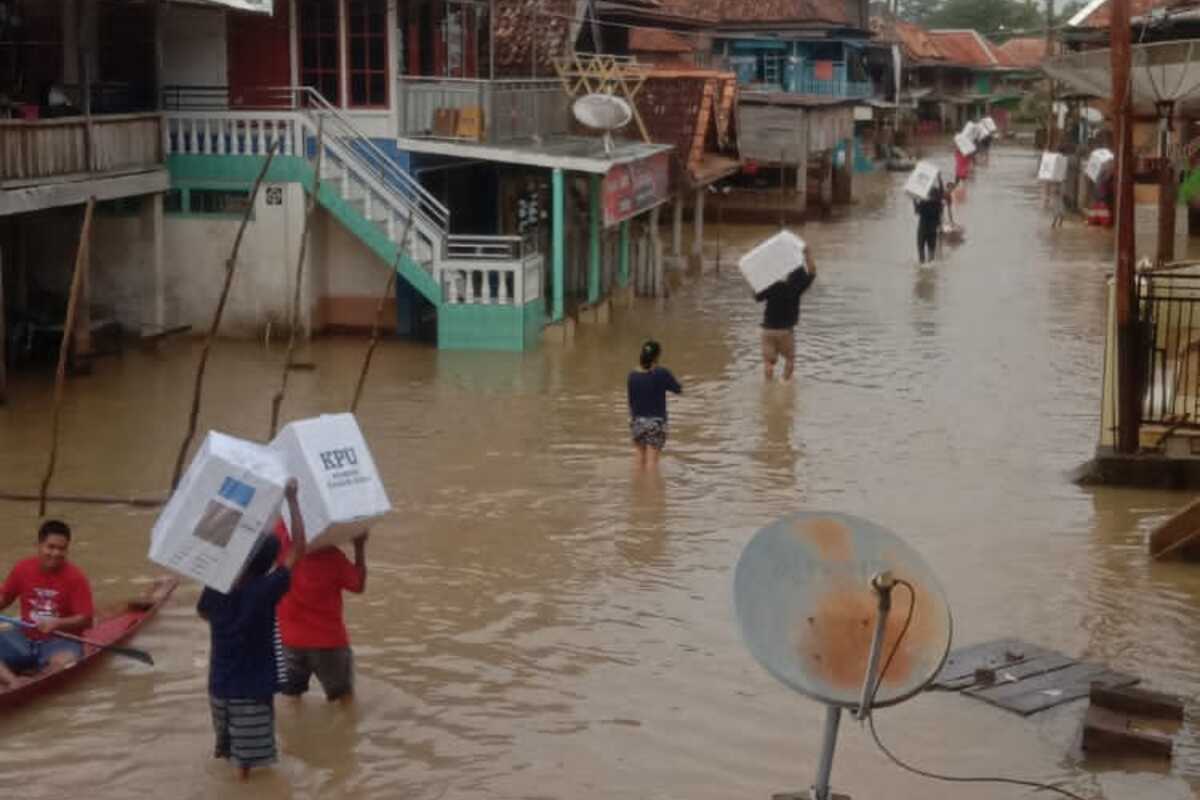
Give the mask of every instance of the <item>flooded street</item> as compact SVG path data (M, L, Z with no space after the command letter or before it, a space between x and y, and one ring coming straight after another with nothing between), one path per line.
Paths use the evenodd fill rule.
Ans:
M1054 233L1043 216L1031 151L996 149L956 210L969 239L928 272L915 268L915 216L899 189L903 176L877 175L858 182L858 204L839 218L802 229L820 262L819 278L802 305L797 379L791 386L762 384L757 307L726 251L723 271L683 285L663 306L645 299L603 327L581 327L576 343L526 355L441 352L401 342L380 347L359 417L398 512L371 533L367 594L346 602L360 681L356 709L329 708L312 693L299 705L278 701L282 764L240 786L225 762L214 762L206 692L207 628L193 613L198 588L189 582L135 642L155 654L155 669L112 657L66 689L0 718L0 797L177 798L607 798L750 799L807 787L814 777L823 710L769 678L743 647L732 616L732 568L746 540L779 515L801 509L835 509L871 518L904 536L940 576L954 615L954 646L1014 636L1140 675L1154 689L1200 694L1200 567L1149 563L1143 540L1150 527L1191 498L1184 494L1074 487L1065 474L1092 454L1099 431L1105 277L1113 235L1072 221ZM879 733L897 754L928 770L1058 781L1087 796L1185 798L1200 786L1200 741L1188 726L1170 769L1080 759L1078 741L1084 702L1023 719L959 695L927 694L877 715ZM184 427L198 346L180 341L155 354L131 350L69 384L56 489L149 497L164 493ZM120 602L155 573L146 556L152 510L51 506L77 530L71 556L89 573L100 607ZM265 438L283 345L221 343L210 363L201 429ZM632 479L624 380L646 335L656 337L686 392L671 404L672 428L660 480ZM933 784L891 766L857 725L846 723L834 766L834 788L857 797L1007 798L1032 795L1013 787ZM0 414L0 487L36 491L49 438L50 374L19 375ZM319 340L308 353L318 369L293 374L283 416L295 418L348 407L365 342ZM32 551L37 506L2 503L1 568ZM770 230L728 227L724 235L743 250ZM1152 252L1153 214L1140 216L1138 253Z

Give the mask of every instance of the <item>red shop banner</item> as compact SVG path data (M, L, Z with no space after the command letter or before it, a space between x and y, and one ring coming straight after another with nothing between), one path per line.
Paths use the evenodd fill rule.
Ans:
M610 170L603 180L602 191L604 226L609 227L634 217L667 201L669 194L670 164L669 153L663 152L635 162L619 165Z

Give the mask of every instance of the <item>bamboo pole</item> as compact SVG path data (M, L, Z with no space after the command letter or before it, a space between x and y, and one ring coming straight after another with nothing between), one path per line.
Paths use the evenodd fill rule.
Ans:
M204 377L209 354L221 322L235 273L238 253L261 185L277 151L281 137L277 137L270 145L265 162L255 180L229 258L226 262L224 284L202 350L194 381L192 404L189 413L188 428L179 451L173 473L171 487L172 492L178 487L187 453L195 434L202 395Z
M370 342L365 354L363 364L357 382L350 408L351 414L356 413L370 368L373 356L379 341L383 314L387 299L392 295L405 246L409 244L409 238L415 216L410 213L393 268L390 274L384 290L378 301Z
M320 187L324 137L324 117L318 117L317 146L313 190L308 199L296 269L292 305L290 311L289 340L279 389L272 398L270 427L268 440L273 439L278 429L279 412L284 398L293 366L296 340L296 332L300 322L300 306L304 267L312 219L315 213Z
M41 494L0 491L0 501L17 502L21 503L51 501L58 503L96 505L123 505L135 507L153 508L160 507L166 503L165 498L153 498L125 497L98 495L60 495L47 493L44 498Z
M53 401L50 450L47 468L42 481L39 494L39 516L45 516L48 489L56 467L61 415L61 406L65 381L66 365L72 342L79 291L87 261L86 257L95 202L95 198L89 198L86 204L77 251L57 365Z

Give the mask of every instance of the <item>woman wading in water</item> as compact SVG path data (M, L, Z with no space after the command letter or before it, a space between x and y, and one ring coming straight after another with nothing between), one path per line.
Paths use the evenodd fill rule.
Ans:
M667 437L667 409L666 392L681 394L682 388L670 371L658 365L662 347L656 341L648 340L642 346L639 357L640 368L631 372L628 378L628 400L631 419L630 426L635 452L635 464L637 468L656 467Z

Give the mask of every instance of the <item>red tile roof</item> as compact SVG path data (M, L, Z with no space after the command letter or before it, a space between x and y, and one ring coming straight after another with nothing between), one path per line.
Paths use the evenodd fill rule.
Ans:
M575 15L575 0L496 0L496 18L493 23L496 71L498 77L515 76L528 77L533 71L540 75L554 75L553 59L569 52L570 21ZM536 66L530 63L536 59Z
M944 56L948 63L969 67L986 68L999 66L999 62L986 41L975 30L933 30L928 33L935 45Z
M1046 50L1046 42L1044 38L1038 37L1025 37L1012 39L996 47L1001 57L1002 65L1025 69L1036 69L1045 58Z
M635 28L630 31L628 48L633 54L642 53L691 53L696 49L692 41L685 37L664 29L656 28Z
M844 0L722 0L722 22L821 22L833 24L852 24Z

